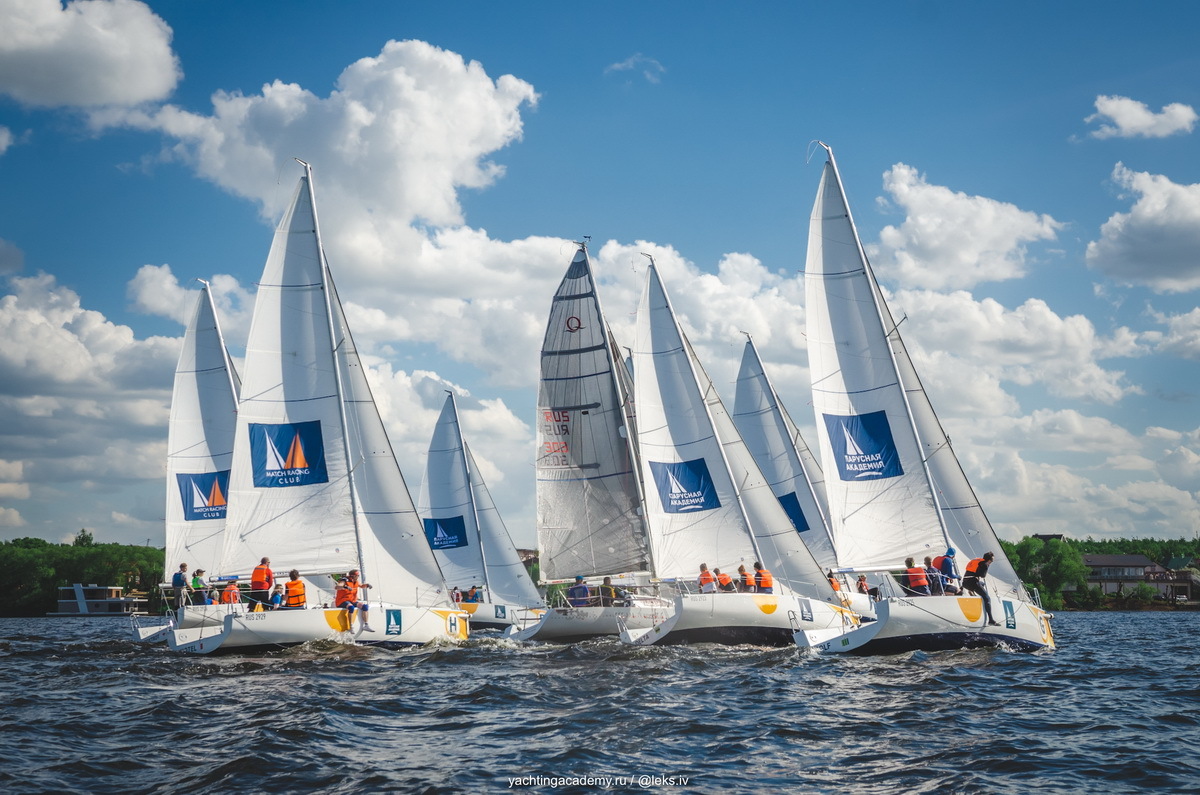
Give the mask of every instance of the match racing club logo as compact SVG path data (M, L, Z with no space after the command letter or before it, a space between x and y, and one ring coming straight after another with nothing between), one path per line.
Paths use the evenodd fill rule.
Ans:
M862 415L843 416L824 414L824 420L841 480L848 481L897 477L904 474L886 415L884 410Z
M649 462L650 467L659 493L664 512L669 513L683 513L720 508L720 502L705 460L701 458L687 462L669 463Z
M323 483L328 482L320 420L296 423L276 424L263 424L251 423L249 427L254 486L266 488L287 487Z
M432 550L443 550L468 546L464 517L459 516L434 519L428 518L423 520L425 532L428 541Z
M177 473L177 483L181 497L184 521L223 519L226 515L228 486L230 469L217 472L192 474Z

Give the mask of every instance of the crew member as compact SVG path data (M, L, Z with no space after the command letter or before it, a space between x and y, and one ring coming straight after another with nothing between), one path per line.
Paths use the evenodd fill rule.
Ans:
M257 609L254 604L261 605L263 610L269 609L269 603L274 580L273 572L270 567L270 561L268 557L263 557L259 565L255 567L251 575L250 594L251 610Z
M292 569L289 573L289 580L284 584L285 590L284 609L301 609L306 607L306 599L305 584L300 578L298 570Z
M360 610L360 628L362 632L374 632L367 622L369 606L367 602L358 600L358 593L360 589L369 589L373 586L366 583L360 582L360 572L354 568L338 583L335 595L335 607L346 610L348 614L348 624L352 625L355 610Z
M757 593L773 594L773 578L770 572L759 562L752 564L755 571L755 588Z

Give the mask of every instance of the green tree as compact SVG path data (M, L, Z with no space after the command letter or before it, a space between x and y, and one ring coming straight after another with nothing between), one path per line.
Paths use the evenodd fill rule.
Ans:
M1046 541L1032 537L1025 537L1015 545L1001 540L1001 545L1021 580L1028 586L1037 588L1044 606L1051 610L1060 609L1064 606L1063 586L1074 585L1078 588L1085 587L1089 569L1083 562L1083 553L1061 540L1053 539Z
M73 546L81 547L82 546L94 546L94 541L93 534L85 529L81 529L73 541Z

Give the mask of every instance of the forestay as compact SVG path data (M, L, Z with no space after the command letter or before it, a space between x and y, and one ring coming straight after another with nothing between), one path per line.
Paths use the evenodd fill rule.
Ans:
M541 376L538 396L536 473L537 521L542 579L557 579L650 570L650 558L641 511L640 488L631 450L625 401L615 369L621 365L614 357L585 246L581 245L553 297L541 354Z
M186 331L175 374L168 433L165 530L166 550L164 579L169 579L180 563L188 562L193 572L199 567L215 572L221 556L237 415L238 377L223 340L208 284L204 283Z

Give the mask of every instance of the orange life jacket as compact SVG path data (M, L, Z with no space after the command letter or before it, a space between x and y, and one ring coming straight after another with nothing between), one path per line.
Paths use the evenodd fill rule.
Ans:
M720 586L724 587L730 585L732 582L732 578L726 573L723 572L717 575L717 580Z
M357 596L360 583L356 582L351 583L348 579L340 582L337 587L335 597L335 606L341 606L344 602L349 601L357 603Z
M925 572L923 568L915 566L906 570L908 587L915 588L928 585L928 581Z
M756 571L756 576L757 585L758 589L773 588L773 578L771 574L767 569L763 568Z
M267 564L261 564L253 570L251 578L251 590L265 590L271 587L273 578L273 573Z
M829 577L828 579L833 590L835 591L839 591L841 590L839 581L834 577Z
M942 563L945 558L944 554L933 559L932 563L932 567L940 572L942 569Z
M972 559L967 565L964 572L969 576L974 576L977 570L978 566L983 560L982 556L981 558Z
M701 587L715 582L715 576L707 569L699 573L699 584Z
M741 572L741 578L743 587L747 590L752 589L755 585L755 579L752 573L748 572Z
M223 604L229 604L238 603L240 600L240 592L236 585L231 582L222 592L220 602Z
M306 606L306 599L305 586L303 580L290 580L285 583L285 591L284 606L290 608Z

